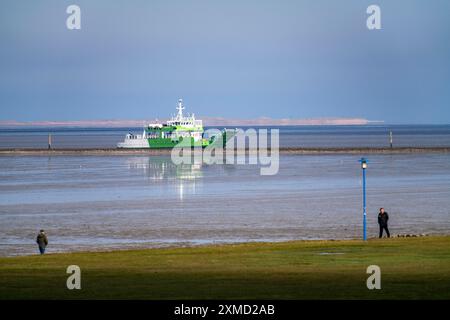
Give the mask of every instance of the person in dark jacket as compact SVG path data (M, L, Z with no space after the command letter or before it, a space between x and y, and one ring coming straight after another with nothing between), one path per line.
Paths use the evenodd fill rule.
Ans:
M378 222L380 229L379 234L379 238L382 238L383 233L383 229L385 230L388 238L390 237L390 233L388 227L388 223L389 217L388 213L383 209L385 208L380 208L380 210L378 216Z
M45 230L40 230L40 231L37 237L36 241L38 245L39 249L41 255L45 253L46 246L48 245L48 240L46 235L44 231Z

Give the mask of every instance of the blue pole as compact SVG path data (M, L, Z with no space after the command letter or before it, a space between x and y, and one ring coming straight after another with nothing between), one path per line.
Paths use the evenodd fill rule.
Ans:
M367 169L363 168L363 240L365 241L367 240L366 227L366 170Z

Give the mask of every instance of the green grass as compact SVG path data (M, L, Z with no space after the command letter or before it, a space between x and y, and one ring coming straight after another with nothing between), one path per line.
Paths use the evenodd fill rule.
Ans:
M257 243L186 248L154 249L93 253L50 254L42 256L31 256L0 258L0 299L450 299L450 237L424 237L420 238L404 238L363 241L301 241L278 243ZM82 272L82 290L67 290L66 285L66 267L73 264L80 266ZM366 286L366 267L373 264L381 266L381 290L368 290Z

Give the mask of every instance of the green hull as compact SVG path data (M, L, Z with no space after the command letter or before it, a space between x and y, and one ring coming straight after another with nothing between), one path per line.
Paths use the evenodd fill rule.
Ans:
M181 111L184 109L181 98L179 100L177 109L179 114L164 124L158 123L150 124L144 130L143 135L136 135L131 133L127 134L124 141L117 144L118 148L139 148L162 149L181 148L202 147L206 147L210 145L217 146L224 146L228 140L226 129L220 135L216 135L207 139L203 138L204 132L202 121L195 119L194 115L185 117Z
M193 138L186 138L177 140L173 140L169 138L157 138L147 139L149 148L154 149L170 148L179 147L206 147L214 143L225 147L227 140L234 136L234 132L230 134L230 132L224 131L219 137L218 139L213 138L208 140L207 139L203 139L200 141L195 142Z

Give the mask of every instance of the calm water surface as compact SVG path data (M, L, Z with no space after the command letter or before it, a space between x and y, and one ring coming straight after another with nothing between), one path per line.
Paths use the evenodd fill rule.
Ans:
M167 156L0 156L0 255L32 254L37 251L34 241L37 231L41 228L46 229L50 241L49 252L160 246L249 241L277 241L295 239L334 239L357 238L361 236L361 172L357 155L281 155L280 170L276 176L260 176L258 166L212 165L193 165L175 166ZM390 226L392 233L450 234L450 154L408 154L403 155L371 155L368 173L368 231L370 236L375 236L377 231L377 207L384 206L390 214Z
M389 132L393 131L394 146L403 147L443 146L450 147L450 125L357 125L355 126L293 126L277 127L280 131L280 146L285 147L384 147L389 146ZM130 132L142 134L142 128L97 129L93 128L58 128L14 129L0 128L0 148L47 148L48 134L52 132L53 148L113 148Z

